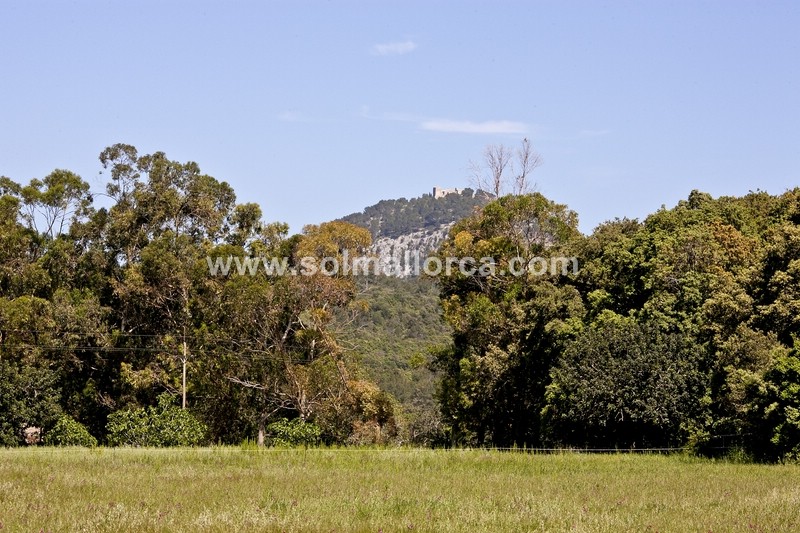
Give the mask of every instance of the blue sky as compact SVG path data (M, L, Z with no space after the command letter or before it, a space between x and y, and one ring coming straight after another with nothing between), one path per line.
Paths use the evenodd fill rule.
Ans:
M776 194L800 184L800 2L723 1L681 2L429 2L4 2L0 8L0 174L24 183L58 168L73 169L100 191L105 181L97 157L104 147L120 141L135 145L142 154L162 150L172 159L197 161L204 171L233 185L239 201L261 203L267 220L289 221L293 231L359 210L382 199L419 196L435 186L468 186L469 160L477 160L488 143L514 145L527 136L545 161L534 175L539 191L579 212L583 232L616 216L642 217L665 204L668 208L697 188L717 195L740 195L759 188Z

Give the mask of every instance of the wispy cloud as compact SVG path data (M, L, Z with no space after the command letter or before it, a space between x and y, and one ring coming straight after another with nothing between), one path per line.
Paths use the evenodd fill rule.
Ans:
M466 120L457 120L427 117L408 113L386 112L374 113L366 106L361 106L360 115L364 118L372 120L407 122L415 123L422 130L434 132L451 133L484 134L531 134L531 126L525 123L517 121L501 120L476 121Z
M528 126L521 122L504 120L496 121L487 121L479 122L460 120L438 119L421 121L420 126L423 130L438 132L457 133L498 134L525 134L528 130Z
M371 50L373 55L383 56L400 55L406 54L412 52L417 48L417 44L410 40L405 41L375 44Z

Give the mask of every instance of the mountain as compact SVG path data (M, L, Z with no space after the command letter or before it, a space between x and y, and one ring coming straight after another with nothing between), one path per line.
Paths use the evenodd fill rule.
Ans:
M417 198L407 199L383 200L374 205L365 208L363 212L350 214L339 219L369 229L372 233L373 239L386 238L394 238L422 231L436 231L444 225L448 225L473 213L474 209L485 205L490 199L490 195L484 192L471 189L441 189L435 188L436 197L432 194L426 194Z
M400 267L394 276L370 276L359 279L361 298L367 305L366 311L353 323L347 326L345 341L359 358L370 378L382 388L395 396L412 416L420 416L420 412L434 412L435 377L425 365L427 348L449 342L450 330L441 315L438 296L439 291L433 279L414 275L408 260L416 255L422 257L438 248L455 222L472 214L490 200L490 195L472 190L435 189L433 193L410 199L385 200L339 219L371 230L373 237L372 254L378 256L383 265L393 264Z
M407 277L420 273L414 267L422 261L430 253L436 250L454 223L472 214L491 199L491 195L482 191L475 191L471 189L443 189L435 188L433 193L410 199L383 200L374 205L365 208L363 212L348 215L339 219L367 229L372 233L373 241L371 253L379 259L379 263L387 268L385 272L400 277Z
M404 404L433 407L434 377L425 365L428 348L449 342L450 329L442 318L438 300L439 290L434 281L425 277L400 278L388 276L371 276L359 279L360 299L367 304L367 308L347 330L344 336L344 342L359 359L370 378Z

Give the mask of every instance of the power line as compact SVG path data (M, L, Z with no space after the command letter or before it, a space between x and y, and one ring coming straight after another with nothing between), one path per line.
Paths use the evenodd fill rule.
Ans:
M0 343L0 349L39 350L57 352L78 351L112 353L130 353L134 352L149 353L161 353L165 355L182 356L182 352L177 346L173 349L165 349L161 347L151 347L133 346L129 347L119 346L73 346L19 343ZM310 363L325 357L332 357L332 353L321 356L312 358L288 357L280 354L259 350L255 351L250 350L244 351L239 346L235 357L253 362L262 361L279 361L293 363ZM191 351L195 354L208 355L214 351L200 348L196 348Z
M74 335L92 337L106 336L113 337L138 338L162 338L170 335L168 334L140 334L126 333L115 331L110 332L106 331L87 332L66 330L45 330L23 329L16 328L6 329L0 327L0 331L5 332L42 334L65 335ZM174 338L184 338L184 336L175 334ZM196 339L200 337L194 337L186 336L187 339L190 338Z

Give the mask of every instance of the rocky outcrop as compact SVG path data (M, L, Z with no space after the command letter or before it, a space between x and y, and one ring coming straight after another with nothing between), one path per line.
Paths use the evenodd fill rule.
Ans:
M375 240L370 250L371 255L377 257L379 265L390 267L383 272L400 277L405 277L419 275L425 260L428 256L434 253L447 236L454 222L440 225L437 229L422 230L416 231L393 238L387 237L380 237Z

